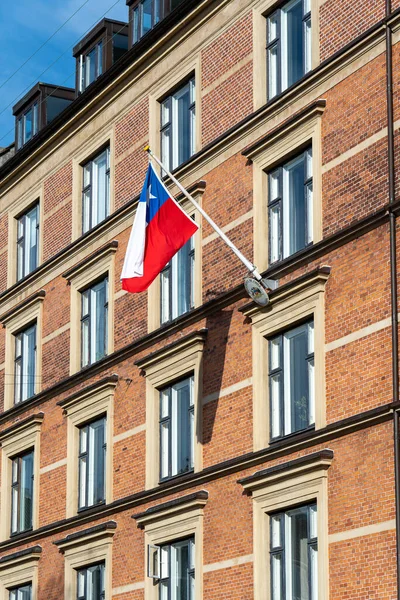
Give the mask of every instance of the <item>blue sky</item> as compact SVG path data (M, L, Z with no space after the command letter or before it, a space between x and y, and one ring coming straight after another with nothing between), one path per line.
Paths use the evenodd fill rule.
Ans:
M4 147L14 141L14 118L12 114L12 106L38 81L73 87L75 63L72 57L72 47L104 16L115 20L128 21L128 8L124 0L0 0L0 147ZM77 9L78 11L45 46L14 75L13 74Z

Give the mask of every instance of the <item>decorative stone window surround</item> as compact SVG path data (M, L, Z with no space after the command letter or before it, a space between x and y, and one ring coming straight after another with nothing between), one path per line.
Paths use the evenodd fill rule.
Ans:
M32 525L33 531L39 527L39 487L40 483L39 479L40 467L40 433L44 415L43 413L38 413L23 420L5 430L0 434L1 452L1 508L0 531L0 540L3 541L10 537L11 523L11 488L12 466L11 462L12 458L28 450L32 449L34 453L33 476L34 474L33 493L33 502Z
M194 215L195 222L200 226L194 237L194 253L195 258L194 269L194 308L201 306L202 302L202 217L198 210L194 208L190 201L185 198L176 197L182 209L190 215ZM148 328L149 332L153 331L160 327L161 316L160 299L160 277L159 275L149 287L148 296ZM206 183L201 181L189 187L188 191L201 206L202 196L205 190Z
M115 182L115 142L114 127L105 130L95 131L92 136L88 131L85 143L79 147L79 151L75 155L73 159L73 181L72 204L72 240L78 239L82 234L82 200L83 178L83 164L98 154L108 145L110 149L110 196L109 200L110 204L110 215L114 212L115 206L114 196Z
M254 555L254 600L268 600L270 596L270 574L269 555L270 541L269 514L277 511L291 508L303 503L316 501L317 505L318 565L318 591L317 596L319 600L327 600L329 593L328 536L328 471L333 459L333 452L329 450L323 450L258 472L251 476L238 481L253 499L253 533Z
M105 501L108 505L113 499L113 433L114 399L115 388L118 381L118 376L114 375L98 382L58 403L62 407L67 420L67 493L66 518L72 517L78 513L78 466L79 444L79 426L93 420L102 415L106 415L106 466L105 489Z
M196 115L195 138L195 153L201 149L201 75L200 56L192 56L176 64L175 68L167 71L164 75L154 86L150 91L149 96L149 144L151 148L160 150L160 101L182 83L183 85L194 72L195 82L195 105ZM156 153L160 155L161 151Z
M188 335L187 336L141 359L135 363L144 373L146 377L146 489L151 489L159 484L159 463L158 459L159 453L159 407L160 397L159 390L171 383L192 373L194 374L194 411L195 429L194 452L194 471L199 472L202 466L202 355L207 332L206 328Z
M9 600L9 589L22 585L28 582L32 584L32 600L37 600L38 576L38 563L41 556L42 549L39 545L1 558L0 560L0 600Z
M8 212L8 255L7 289L17 282L17 219L37 203L39 206L39 238L38 261L38 265L42 263L43 242L43 224L44 220L43 201L43 185L31 189L15 202L10 208Z
M144 512L133 516L139 528L144 529L145 535L145 600L158 600L158 586L154 586L154 580L148 577L148 554L147 549L149 545L160 545L194 535L195 541L195 600L202 600L203 545L203 511L208 499L208 491L200 491L162 504L151 508Z
M313 103L284 125L271 132L262 140L243 151L243 155L253 162L254 215L253 219L254 231L254 248L255 262L261 271L268 268L268 233L269 229L268 212L268 171L305 148L308 144L312 144L313 203L313 244L322 239L322 184L321 119L326 103L322 99Z
M11 408L14 404L14 385L15 335L20 331L32 323L36 322L36 348L35 395L41 391L42 383L41 378L42 368L42 314L43 310L42 306L46 294L44 290L41 290L19 304L0 317L0 321L6 330L5 351L5 376L4 397L4 410Z
M70 600L77 597L77 570L82 567L105 561L105 600L111 600L112 596L112 548L113 538L117 525L113 520L100 525L68 535L64 539L54 542L60 552L64 553L65 563L65 577L64 596L65 600Z
M266 16L275 10L276 8L285 4L285 1L278 4L276 0L259 0L253 8L253 53L254 57L253 64L253 97L254 111L263 106L267 101L267 57L266 53L267 37L267 21ZM319 32L319 15L320 5L319 0L310 0L311 8L311 68L315 69L320 63Z
M63 277L67 279L71 289L71 319L70 342L70 375L71 375L81 370L81 291L90 285L103 277L108 277L108 318L107 355L111 354L114 349L114 282L115 278L114 257L118 247L118 242L115 240L110 242L74 267L63 274Z
M267 307L261 308L254 304L249 305L242 309L243 314L252 320L253 384L253 451L261 450L269 445L269 405L268 356L268 338L279 331L289 328L309 317L314 317L315 375L315 425L316 429L324 427L326 423L325 380L325 352L324 348L325 338L325 316L324 299L325 285L330 273L330 267L322 267L279 288L271 294L270 303Z

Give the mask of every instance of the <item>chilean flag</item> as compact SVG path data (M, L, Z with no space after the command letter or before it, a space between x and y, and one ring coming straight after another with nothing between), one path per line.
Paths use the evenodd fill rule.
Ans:
M150 163L140 197L134 223L131 231L121 275L122 289L132 293L145 291L164 267L176 253L190 238L198 230L198 225L185 213L171 196Z

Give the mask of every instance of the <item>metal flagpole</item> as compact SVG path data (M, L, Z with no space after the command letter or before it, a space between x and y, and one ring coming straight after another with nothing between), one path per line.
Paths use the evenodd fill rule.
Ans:
M255 265L252 264L240 251L208 215L197 202L178 181L165 167L161 161L153 154L149 146L145 146L144 150L148 153L151 157L162 169L175 184L184 195L196 208L215 231L246 267L252 276L266 288L272 290L277 288L277 281L268 279L268 280L262 278Z

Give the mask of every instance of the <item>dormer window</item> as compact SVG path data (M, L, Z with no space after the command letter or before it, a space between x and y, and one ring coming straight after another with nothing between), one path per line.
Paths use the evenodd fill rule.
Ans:
M16 149L18 150L30 141L38 132L55 118L73 101L75 94L73 89L61 86L57 86L52 84L38 83L13 107L13 113L16 119Z
M118 60L128 49L128 24L123 22L107 19L103 19L73 48L73 55L76 59L76 91L77 95L83 92Z
M36 101L18 118L17 123L17 149L21 148L25 144L34 136L38 133L39 126L38 121L38 101Z
M80 78L79 76L80 84L79 91L82 92L94 81L103 73L103 59L102 55L103 51L103 45L101 40L86 55L81 54L80 59Z
M164 18L182 2L182 0L133 0L126 2L132 6L131 7L130 19L131 23L132 33L131 35L132 45L136 43L160 21Z

